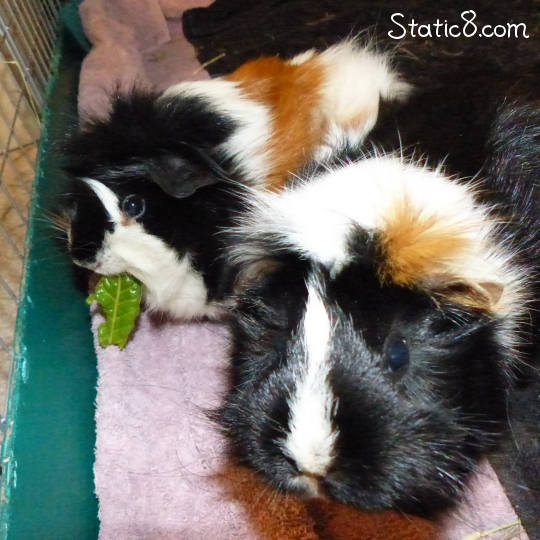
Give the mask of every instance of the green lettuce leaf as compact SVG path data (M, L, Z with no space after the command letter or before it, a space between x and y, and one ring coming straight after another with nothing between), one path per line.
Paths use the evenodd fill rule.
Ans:
M105 276L101 278L95 288L94 293L87 298L88 305L96 301L102 309L105 317L105 322L98 327L98 341L101 347L106 347L113 344L119 347L124 348L133 329L140 310L142 294L142 284L135 278L128 274L119 274L121 275Z

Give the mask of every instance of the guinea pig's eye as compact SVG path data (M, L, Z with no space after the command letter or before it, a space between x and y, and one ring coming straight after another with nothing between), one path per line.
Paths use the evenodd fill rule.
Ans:
M401 336L394 336L389 339L385 348L385 359L389 368L395 372L404 368L409 364L409 348L406 339Z
M134 194L130 194L123 199L122 204L122 211L129 216L135 218L139 218L145 213L146 207L144 199L138 195Z

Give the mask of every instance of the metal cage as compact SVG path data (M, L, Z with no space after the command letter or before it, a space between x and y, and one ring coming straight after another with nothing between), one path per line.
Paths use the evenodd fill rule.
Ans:
M1 0L0 5L0 411L4 410L6 389L12 350L14 329L17 309L19 284L23 270L24 244L28 209L40 130L40 112L43 106L45 89L49 76L59 12L62 2L58 0Z

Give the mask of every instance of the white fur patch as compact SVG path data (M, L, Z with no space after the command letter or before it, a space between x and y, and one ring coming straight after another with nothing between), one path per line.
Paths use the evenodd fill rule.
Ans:
M271 114L266 106L244 96L235 82L221 79L214 79L203 81L188 81L172 86L164 92L163 97L179 96L200 97L206 100L214 107L217 114L221 114L238 123L238 127L230 138L224 142L221 148L233 161L238 169L256 185L264 185L268 168L267 147L269 139L272 135L271 126Z
M290 400L289 427L290 432L283 445L284 450L296 463L301 472L313 475L325 475L334 457L334 446L338 434L332 423L335 400L328 379L330 367L328 348L332 331L332 323L319 293L314 285L310 285L303 325L303 338L306 356L296 375L297 380L295 393Z
M303 495L308 498L325 498L324 494L320 489L319 482L314 478L310 476L303 475L299 475L288 480L288 485L290 489L300 492Z
M331 150L346 141L353 146L358 145L372 129L376 123L381 98L390 101L406 99L412 90L411 85L401 80L397 72L392 69L389 54L378 53L369 47L360 47L350 40L333 46L320 54L319 59L323 67L325 75L322 90L322 112L330 120L324 144L320 147L317 154L318 158L327 157Z
M179 257L177 253L160 239L147 233L141 223L132 223L127 225L117 225L113 233L106 232L103 248L98 254L96 271L103 274L110 274L128 272L140 280L145 286L145 298L148 308L168 313L176 317L187 319L203 317L216 317L222 313L220 306L207 302L207 290L201 275L194 270L188 255Z
M288 61L289 64L294 65L299 65L304 63L312 58L317 54L315 49L310 49L296 55L289 60Z

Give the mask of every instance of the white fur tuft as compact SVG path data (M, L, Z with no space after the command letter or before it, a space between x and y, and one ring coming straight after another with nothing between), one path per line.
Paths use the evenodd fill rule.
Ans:
M381 98L390 101L406 99L411 92L412 86L401 80L397 72L392 69L389 55L376 52L369 47L360 47L352 41L345 41L331 47L320 54L319 60L323 66L325 74L322 90L322 110L329 122L328 132L324 144L318 152L318 157L325 157L332 148L336 148L345 141L354 146L359 144L375 125L377 118Z
M317 54L315 49L310 49L301 53L300 53L288 60L288 63L292 65L300 65L311 59Z

